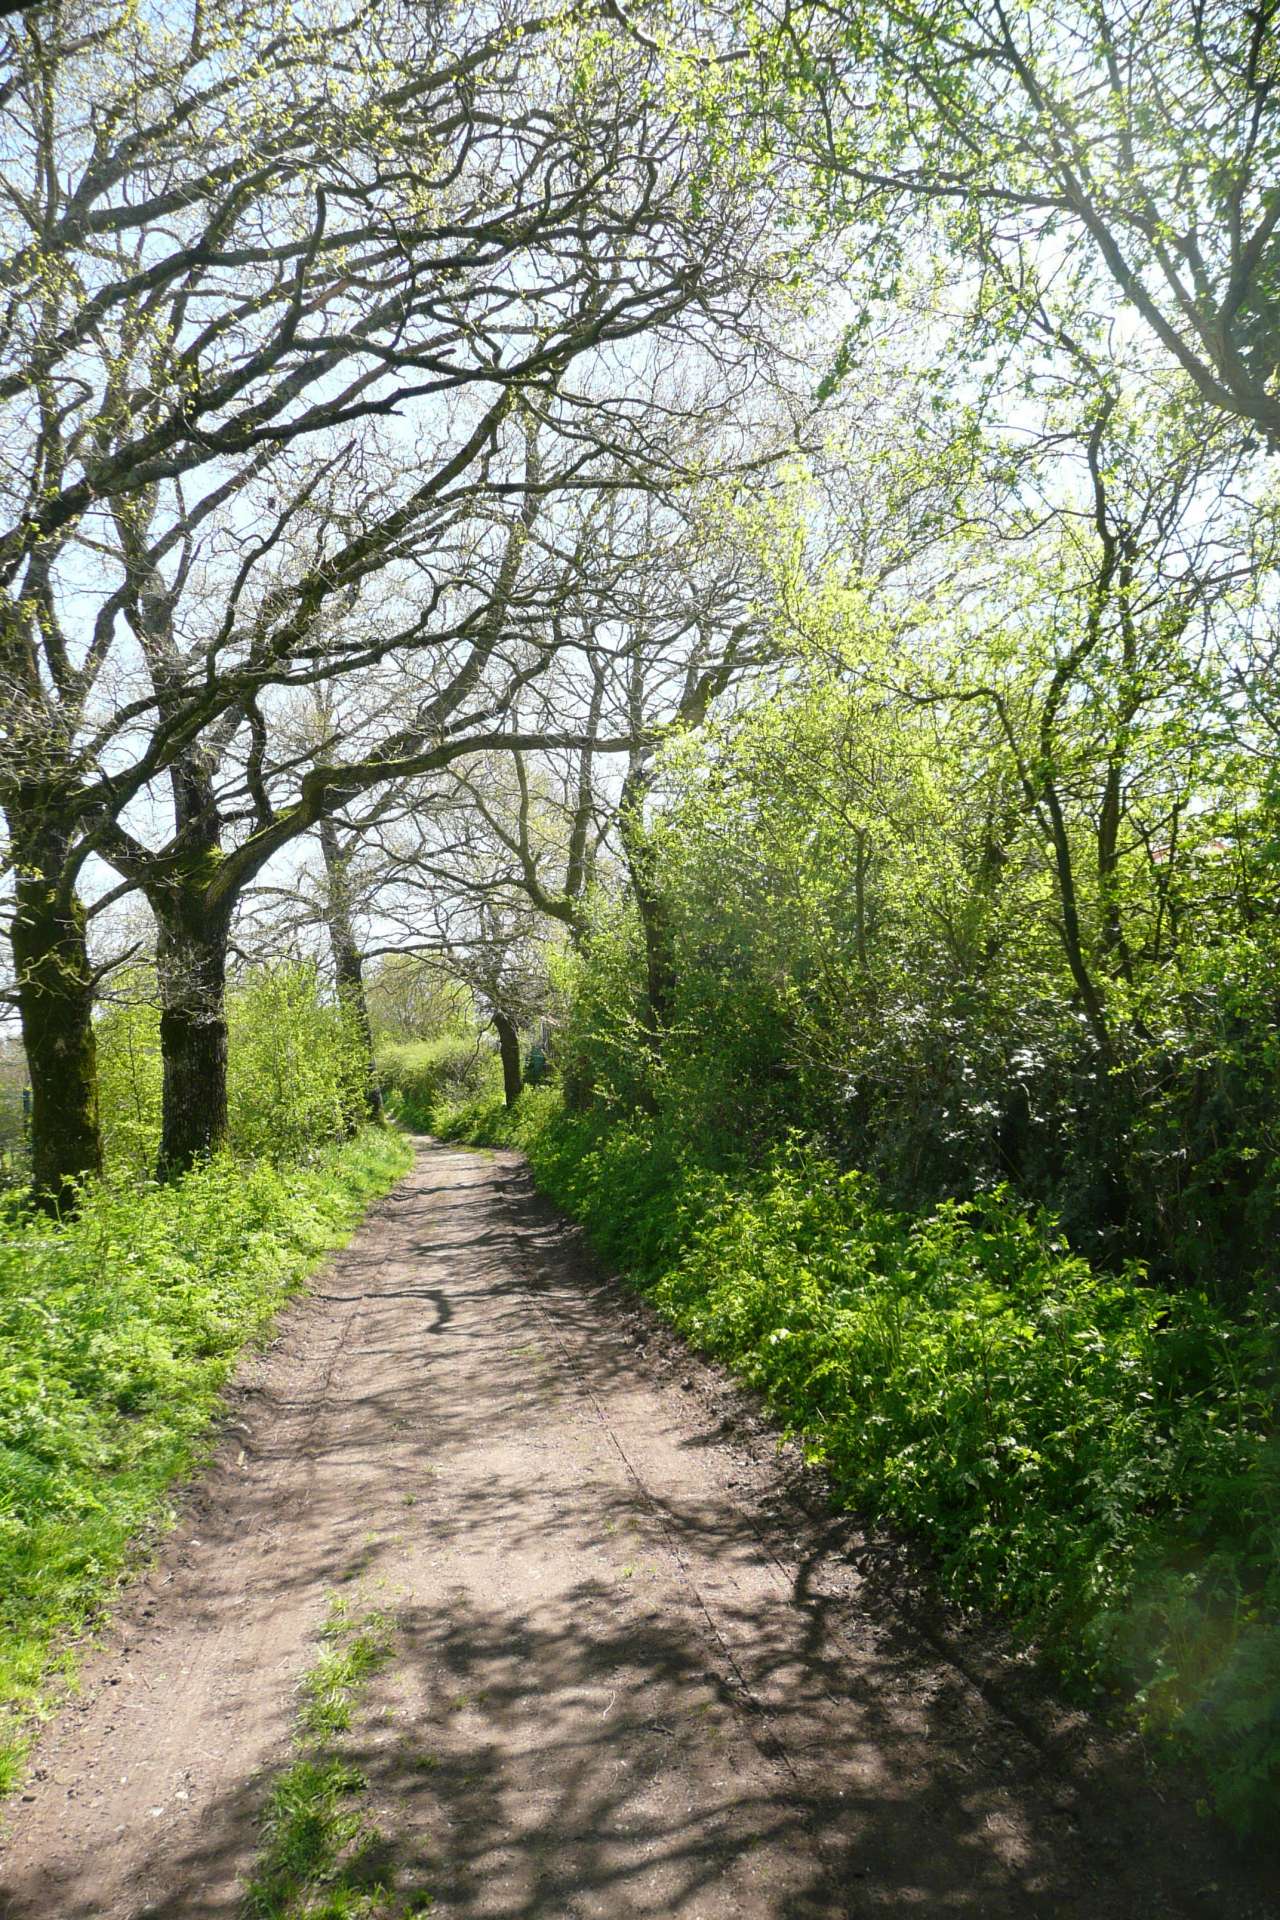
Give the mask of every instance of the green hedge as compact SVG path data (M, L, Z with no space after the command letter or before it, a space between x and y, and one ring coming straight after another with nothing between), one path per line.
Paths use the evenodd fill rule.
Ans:
M378 1049L377 1066L389 1112L403 1125L415 1130L431 1130L435 1113L465 1099L474 1098L486 1087L501 1085L500 1068L492 1046L472 1029L446 1032L429 1041L385 1043Z
M443 1120L455 1137L511 1141L527 1150L538 1184L585 1226L599 1252L643 1284L659 1308L694 1344L724 1360L755 1387L851 1506L909 1529L932 1548L947 1592L1000 1611L1041 1640L1070 1680L1119 1695L1147 1729L1173 1740L1204 1769L1218 1810L1242 1829L1272 1814L1280 1781L1280 1452L1276 1437L1278 1329L1274 1298L1231 1318L1201 1293L1170 1295L1148 1288L1138 1268L1099 1274L1068 1248L1051 1216L1027 1214L1001 1191L915 1217L886 1208L874 1182L796 1146L778 1153L756 1174L714 1175L679 1159L647 1122L566 1114L552 1094L526 1095L510 1119L493 1103Z
M372 1198L385 1191L412 1161L403 1138L372 1131L292 1165L247 1164L222 1156L169 1187L110 1181L89 1188L77 1218L61 1226L21 1213L14 1202L0 1221L0 1786L11 1782L19 1768L25 1727L53 1667L73 1669L69 1636L90 1620L125 1568L138 1529L167 1517L167 1490L201 1455L220 1392L243 1347L266 1331L275 1312L325 1252L343 1242Z

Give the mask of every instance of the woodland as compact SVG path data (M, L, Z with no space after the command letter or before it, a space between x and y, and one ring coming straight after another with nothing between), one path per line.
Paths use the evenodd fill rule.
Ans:
M410 1131L523 1148L539 1184L688 1340L745 1378L849 1505L921 1543L951 1601L1006 1620L1073 1694L1132 1725L1238 1833L1264 1829L1280 1791L1280 680L1280 6L1264 0L475 0L51 0L0 9L0 778L4 1024L0 1072L0 1780L16 1782L35 1713L204 1436L238 1352L411 1159Z

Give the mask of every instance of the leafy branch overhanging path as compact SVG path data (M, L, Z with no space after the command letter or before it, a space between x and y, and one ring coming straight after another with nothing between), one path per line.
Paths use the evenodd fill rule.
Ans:
M423 1143L416 1165L242 1379L217 1459L150 1574L132 1591L76 1699L44 1737L26 1794L9 1805L0 1876L3 1920L232 1920L255 1862L265 1795L288 1754L302 1676L334 1594L365 1598L395 1616L395 1655L375 1681L350 1740L393 1869L407 1861L428 1878L435 1914L478 1920L829 1920L858 1914L1257 1917L1278 1911L1241 1881L1207 1832L1186 1829L1144 1789L1082 1766L972 1677L972 1666L861 1583L856 1529L813 1518L742 1401L585 1263L511 1154L484 1155Z

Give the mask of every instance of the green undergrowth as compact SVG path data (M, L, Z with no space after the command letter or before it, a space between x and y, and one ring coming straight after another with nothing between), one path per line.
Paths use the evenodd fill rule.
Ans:
M71 1639L95 1617L137 1551L138 1536L166 1523L172 1483L201 1458L223 1386L244 1346L265 1334L276 1311L327 1251L343 1243L373 1197L386 1191L412 1160L402 1137L369 1129L352 1141L279 1166L220 1157L171 1187L107 1181L88 1189L79 1215L60 1226L10 1207L0 1221L0 1791L19 1776L25 1736L54 1678L72 1674L77 1654Z
M370 1816L366 1777L341 1747L371 1678L391 1661L395 1623L382 1611L356 1614L336 1603L322 1632L322 1652L305 1679L293 1760L272 1784L263 1816L263 1848L243 1898L244 1920L400 1920L430 1911L435 1901L427 1891L396 1892L386 1839Z
M715 1174L684 1161L648 1121L566 1113L549 1090L525 1096L511 1115L494 1101L437 1116L437 1128L455 1138L523 1147L539 1186L585 1227L598 1252L637 1282L684 1335L760 1390L783 1427L827 1470L841 1499L926 1541L950 1595L999 1611L1038 1639L1070 1683L1111 1694L1153 1735L1178 1748L1201 1769L1216 1808L1241 1830L1273 1818L1280 1778L1280 1454L1277 1438L1277 1308L1273 1294L1229 1315L1203 1293L1152 1289L1137 1268L1099 1274L1069 1249L1051 1216L1030 1215L999 1190L915 1217L886 1207L874 1182L793 1144L753 1173Z
M388 1042L379 1047L377 1062L379 1076L388 1110L399 1124L413 1130L430 1130L434 1113L449 1103L474 1098L480 1089L496 1081L500 1087L500 1069L492 1050L483 1046L481 1037L470 1030L446 1031L431 1041Z

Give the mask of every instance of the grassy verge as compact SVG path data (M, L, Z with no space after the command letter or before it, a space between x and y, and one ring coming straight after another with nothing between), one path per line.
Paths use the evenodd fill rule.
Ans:
M277 1167L219 1159L171 1187L103 1184L91 1190L78 1217L64 1226L13 1216L0 1221L0 1792L12 1786L20 1771L24 1738L51 1679L75 1669L72 1635L93 1618L119 1580L140 1530L167 1520L169 1488L199 1459L221 1391L243 1347L266 1332L274 1314L325 1252L343 1243L373 1198L387 1190L411 1162L411 1148L397 1135L371 1131L298 1164Z
M272 1785L263 1818L264 1846L243 1900L246 1920L395 1920L428 1912L435 1902L427 1891L396 1892L384 1837L370 1816L365 1775L341 1752L342 1736L349 1731L368 1682L393 1656L393 1622L379 1611L355 1616L337 1604L322 1632L323 1651L303 1683L303 1704L293 1760Z
M1278 1320L1275 1298L1260 1294L1247 1314L1230 1316L1203 1294L1155 1290L1136 1269L1100 1274L1071 1252L1051 1218L1030 1217L999 1192L914 1217L887 1209L872 1182L800 1149L779 1153L768 1166L733 1179L684 1164L649 1123L565 1114L552 1093L526 1096L511 1116L492 1102L437 1116L437 1127L457 1138L523 1146L540 1187L585 1226L599 1252L640 1284L680 1331L761 1390L777 1418L828 1471L841 1498L926 1540L950 1594L1000 1611L1039 1639L1071 1681L1112 1694L1146 1727L1195 1760L1219 1811L1242 1830L1273 1818L1280 1778L1280 1447L1276 1440Z

